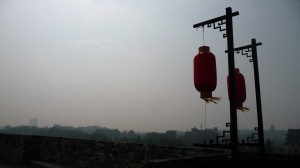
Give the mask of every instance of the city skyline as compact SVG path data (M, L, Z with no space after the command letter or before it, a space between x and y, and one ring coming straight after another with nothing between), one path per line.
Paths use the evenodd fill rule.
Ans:
M286 130L290 128L300 128L300 118L298 98L300 82L298 75L300 59L297 57L300 40L299 2L294 0L282 1L270 1L249 0L241 2L233 0L223 2L204 0L200 1L190 0L143 1L69 0L39 1L35 0L15 1L0 1L0 94L0 125L27 125L30 118L38 118L38 127L51 126L57 124L77 127L91 125L100 125L105 127L148 132L154 131L161 132L174 129L183 131L204 124L206 110L206 127L211 128L215 126L225 130L225 123L229 121L229 104L226 79L228 74L226 40L218 30L204 28L204 42L216 56L217 70L217 87L213 95L222 98L218 104L205 104L194 87L193 82L193 60L200 46L204 45L202 29L195 30L191 25L225 14L225 7L231 7L234 12L239 10L239 15L233 18L234 47L250 45L252 37L263 44L257 48L260 75L263 119L265 130L273 123L277 130ZM238 113L240 129L252 129L257 126L253 66L245 56L235 54L235 65L245 77L246 81L247 98L244 104L251 111Z

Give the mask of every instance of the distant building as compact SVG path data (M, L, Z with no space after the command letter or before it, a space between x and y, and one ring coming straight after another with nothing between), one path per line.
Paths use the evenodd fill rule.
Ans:
M288 131L286 139L285 146L289 147L288 148L288 154L295 154L299 155L300 153L300 129L288 129Z
M208 143L212 140L215 141L217 136L218 136L218 130L217 128L202 130L200 130L195 127L190 130L192 131L186 131L184 137L183 136L183 141L186 146L191 146L195 143Z
M166 138L172 139L176 139L176 131L174 130L168 130L168 132L167 130L165 134Z
M272 124L270 127L271 132L272 131L275 131L276 130L274 125Z
M31 118L29 122L29 126L33 127L37 127L38 121L38 119L36 118Z

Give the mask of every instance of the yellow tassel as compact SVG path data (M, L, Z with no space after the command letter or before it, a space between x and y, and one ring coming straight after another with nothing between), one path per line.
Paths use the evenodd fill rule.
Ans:
M248 107L237 107L237 109L243 112L246 112L250 110Z
M202 99L207 103L211 103L218 104L218 101L222 100L221 99L221 97L211 97L207 98L200 98Z

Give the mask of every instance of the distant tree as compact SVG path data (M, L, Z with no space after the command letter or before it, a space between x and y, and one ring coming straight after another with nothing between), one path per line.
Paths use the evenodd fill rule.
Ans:
M107 135L106 137L102 129L97 129L92 136L93 139L100 140L108 140Z
M134 130L125 131L121 132L117 129L112 129L103 127L95 126L81 127L77 128L70 126L62 126L57 124L52 127L45 127L43 128L27 126L18 126L16 127L6 126L1 129L0 130L1 133L17 134L26 135L34 135L49 136L60 137L71 138L84 139L101 140L110 141L110 140L127 142L136 143L142 143L160 145L165 145L182 146L183 144L181 139L176 139L176 133L174 136L174 131L164 133L160 133L154 132L143 134L134 132Z
M129 138L134 138L136 135L134 131L132 130L130 130L127 134Z
M114 139L118 139L121 138L121 133L118 129L114 129L109 131L110 137Z
M4 130L8 130L12 128L12 127L8 125L3 128Z

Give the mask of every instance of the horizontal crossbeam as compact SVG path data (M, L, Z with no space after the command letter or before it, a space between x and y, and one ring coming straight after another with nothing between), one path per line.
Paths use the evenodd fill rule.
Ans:
M212 19L199 23L193 25L193 28L197 28L202 27L206 25L210 24L224 20L226 20L227 16L228 15L225 15ZM233 13L232 13L231 17L239 15L239 12L235 12Z
M234 48L234 51L242 50L250 48L252 48L252 45L245 45L247 46L237 47L239 48ZM260 42L258 44L257 42L255 46L259 46L263 44ZM226 50L225 53L228 53L228 50Z

